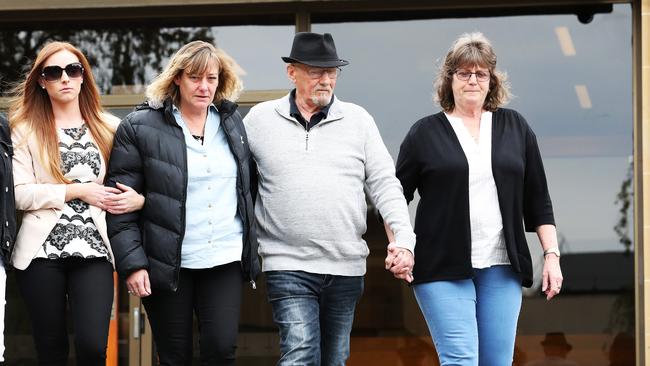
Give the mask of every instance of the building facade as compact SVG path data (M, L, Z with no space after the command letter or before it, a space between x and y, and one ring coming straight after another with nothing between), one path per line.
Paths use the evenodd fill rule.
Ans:
M245 92L239 102L242 114L257 102L282 96L291 89L280 57L288 55L295 31L331 32L334 36L340 56L350 61L337 84L336 96L365 106L376 119L386 145L395 159L404 136L413 122L440 109L432 100L434 75L451 42L464 32L481 31L492 41L499 58L498 67L507 72L515 97L508 106L522 112L537 134L546 167L560 235L566 281L560 298L546 303L537 285L526 291L519 323L515 364L522 366L544 358L553 335L559 333L571 347L563 356L579 365L650 364L650 290L650 212L650 127L650 0L616 1L534 1L312 0L257 1L241 0L3 0L0 7L0 110L6 108L11 82L18 80L39 48L48 40L66 40L78 45L89 57L107 109L122 117L142 101L145 86L179 46L193 39L211 40L231 54L245 68ZM352 337L351 365L438 365L425 324L410 289L383 271L384 234L369 210L367 241L371 249L364 297L358 307ZM278 353L278 338L266 299L263 279L256 290L245 291L239 346L239 365L273 365ZM116 347L120 365L152 365L154 350L144 308L120 286L115 315L118 322ZM34 365L28 322L10 273L7 301L7 359L9 364ZM539 277L542 258L536 237L528 237ZM557 344L554 350L567 349L566 344Z

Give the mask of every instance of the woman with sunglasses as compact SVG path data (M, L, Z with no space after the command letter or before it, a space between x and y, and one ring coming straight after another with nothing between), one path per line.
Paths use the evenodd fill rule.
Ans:
M68 345L66 304L69 305L75 337L76 365L105 365L107 339L113 294L113 256L106 231L105 211L107 207L117 213L142 208L144 198L125 186L122 190L104 186L103 181L118 119L104 112L100 104L99 94L86 57L70 43L53 42L46 45L38 54L25 80L15 88L9 115L14 149L13 168L16 208L24 212L11 261L17 272L17 281L31 318L39 365L67 365Z

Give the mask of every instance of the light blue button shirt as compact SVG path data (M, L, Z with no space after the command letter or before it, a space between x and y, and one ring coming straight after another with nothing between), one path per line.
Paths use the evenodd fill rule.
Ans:
M217 108L212 104L208 109L204 133L204 141L203 146L193 138L177 107L173 106L173 114L178 124L183 130L187 147L188 181L186 207L186 221L185 234L181 250L181 268L209 268L241 260L243 245L243 226L237 210L237 195L236 191L237 169L235 158L230 150Z

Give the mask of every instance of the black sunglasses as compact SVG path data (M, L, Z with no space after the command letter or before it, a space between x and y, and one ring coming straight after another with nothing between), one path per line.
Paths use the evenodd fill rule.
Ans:
M48 66L43 68L41 75L46 81L51 82L58 81L61 77L64 69L68 78L78 78L82 77L84 69L81 63L76 63L69 64L63 68L59 66Z

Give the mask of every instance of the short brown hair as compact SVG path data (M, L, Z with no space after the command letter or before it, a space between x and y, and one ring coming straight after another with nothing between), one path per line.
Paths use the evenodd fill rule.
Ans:
M437 101L445 112L450 112L454 110L455 106L455 102L451 85L453 76L458 68L469 66L478 66L488 68L490 75L489 90L483 105L484 110L494 111L499 107L509 101L511 95L505 74L496 70L497 57L488 39L480 32L462 34L453 44L440 68L434 84L436 91L435 101Z

